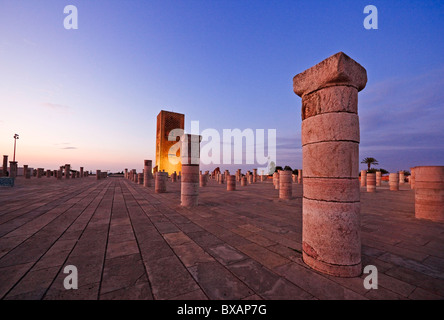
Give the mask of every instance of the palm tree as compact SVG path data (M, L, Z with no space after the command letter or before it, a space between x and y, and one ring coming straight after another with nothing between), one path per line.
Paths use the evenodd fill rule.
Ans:
M364 163L368 165L368 169L369 171L372 164L377 165L379 164L377 160L376 159L371 157L366 157L368 158L364 158L361 163Z

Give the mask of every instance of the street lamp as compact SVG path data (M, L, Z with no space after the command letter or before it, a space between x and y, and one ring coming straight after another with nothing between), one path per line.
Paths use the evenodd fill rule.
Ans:
M15 134L13 138L15 139L14 142L14 149L13 162L15 162L16 146L16 142L18 138L19 140L19 135L17 134Z

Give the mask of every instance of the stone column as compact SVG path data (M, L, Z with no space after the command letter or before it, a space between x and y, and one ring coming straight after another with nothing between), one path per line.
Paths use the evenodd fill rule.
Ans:
M299 169L298 172L298 184L301 184L303 179L302 173L302 169Z
M12 161L8 162L10 163L10 172L9 177L14 178L18 177L17 176L17 166L18 162L16 161Z
M101 178L101 170L96 170L96 180L100 180Z
M400 184L404 184L405 182L405 176L404 171L399 171L399 182Z
M182 149L181 150L182 173L181 188L181 205L187 207L193 207L198 205L199 183L199 174L200 152L200 143L202 139L201 135L185 134L181 136Z
M165 193L166 191L167 173L163 172L157 172L155 178L155 193Z
M377 171L376 174L376 185L377 187L381 186L382 174L380 171Z
M297 175L293 174L292 175L292 181L293 183L297 183Z
M254 181L254 177L252 173L250 171L248 174L248 182L249 184L253 184Z
M266 181L266 176L265 175L261 175L261 182Z
M416 179L415 192L415 218L427 219L438 222L444 222L444 166L420 166L415 168Z
M314 269L331 275L345 277L355 277L361 275L360 198L360 190L358 177L359 167L359 120L357 110L357 94L365 87L367 80L366 69L343 53L339 52L311 68L295 76L293 80L294 92L302 98L302 146L304 179L302 221L302 249L304 262Z
M2 176L5 177L7 176L8 164L8 155L4 155L3 158L2 172Z
M246 176L242 176L241 179L241 186L247 186L247 177Z
M58 171L57 178L57 180L61 180L63 175L63 170L61 166Z
M37 168L37 172L36 176L37 178L41 178L42 176L43 169L41 168Z
M236 179L235 175L228 175L227 178L227 191L235 191L236 189Z
M224 184L224 175L220 174L218 176L218 183L220 184Z
M277 191L279 188L279 180L280 170L279 172L276 172L273 174L274 186Z
M292 198L292 172L290 171L285 171L285 170L279 172L279 198L281 199L288 200Z
M128 170L126 167L124 170L124 178L127 179L128 177Z
M151 187L151 182L153 178L152 173L152 160L144 160L144 167L143 171L144 177L143 176L144 186L147 187Z
M46 172L46 177L49 178L51 177L51 170L47 169Z
M76 172L72 172L71 174L71 178L74 179L76 178Z
M81 175L78 177L83 178L84 176L84 167L80 167L80 171L79 175Z
M65 164L65 179L70 179L70 164Z
M28 170L28 165L23 165L23 174L24 178L26 178Z
M171 180L172 182L176 182L177 180L177 176L176 172L173 172L171 175Z
M390 173L389 176L389 186L391 191L398 191L399 189L399 177L398 173Z
M367 192L371 192L372 193L376 192L376 173L367 173L366 180L367 178Z
M360 181L361 187L365 187L366 185L366 181L367 171L365 170L361 170L361 179Z
M138 173L138 183L139 185L143 185L144 181L143 180L144 176L143 173Z
M206 186L207 185L207 181L206 177L208 177L204 174L200 174L199 179L199 186L202 187Z
M411 168L411 174L410 185L411 189L414 189L415 187L415 171L416 167L412 167L414 168Z
M241 170L242 169L238 169L236 173L237 181L239 181L240 182L242 177Z
M253 169L253 183L256 183L257 181L257 169Z
M134 181L137 185L138 183L138 179L139 175L140 174L136 173L134 175Z

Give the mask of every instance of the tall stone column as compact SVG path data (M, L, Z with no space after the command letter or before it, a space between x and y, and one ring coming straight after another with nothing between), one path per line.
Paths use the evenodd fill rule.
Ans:
M365 87L367 80L366 69L343 53L339 52L307 70L295 76L293 80L294 92L302 98L302 143L304 179L302 219L302 249L304 262L314 269L331 275L345 277L355 277L361 274L360 190L358 177L359 167L359 122L357 104L358 92Z
M65 164L65 179L70 179L70 173L71 167L70 169L70 164Z
M199 135L185 134L181 136L182 149L181 150L182 173L181 182L181 205L187 207L193 207L198 205L199 183L199 174L200 152L200 144L202 137Z
M411 189L414 189L415 187L415 171L416 167L412 167L414 168L411 168L411 174L410 185Z
M288 200L292 198L292 172L290 171L285 171L285 170L279 172L279 198L281 199Z
M376 174L376 185L377 187L381 186L382 174L380 171L377 171Z
M3 159L2 172L2 176L5 177L7 176L8 166L8 155L3 155Z
M144 186L147 187L151 187L153 177L152 174L152 160L144 160L144 171L143 169L144 177Z
M367 182L367 192L371 192L372 193L376 192L376 173L367 173L367 178L366 176Z
M18 177L17 176L17 166L18 162L16 161L12 161L8 162L10 163L10 172L9 177L14 178Z
M415 192L415 218L427 219L438 222L444 222L444 166L420 166L415 168L416 179Z
M391 191L399 191L399 177L398 173L390 173L389 176L389 187Z
M404 171L399 171L399 184L404 184L405 182L405 176Z
M80 170L79 177L82 178L84 177L84 167L80 167Z
M367 176L367 171L365 170L361 170L361 178L360 183L361 187L365 187L366 186Z

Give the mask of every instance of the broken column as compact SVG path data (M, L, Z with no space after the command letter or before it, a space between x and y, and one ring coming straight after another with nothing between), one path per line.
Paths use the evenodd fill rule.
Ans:
M51 177L51 170L47 169L46 172L46 177L49 178Z
M151 182L153 178L152 175L152 160L144 160L144 164L143 175L144 173L143 179L144 183L144 187L151 187Z
M415 171L416 167L412 167L414 168L411 168L411 174L410 185L411 189L414 189L415 187Z
M207 175L205 174L200 174L199 177L199 186L202 187L206 186L207 184Z
M279 172L279 198L281 199L288 200L292 198L292 173L293 172L284 170Z
M96 170L96 180L100 180L102 176L101 175L101 170Z
M382 174L380 171L377 171L376 174L376 185L377 187L381 186Z
M41 178L42 177L43 169L41 168L37 168L36 178L37 176L37 178Z
M200 135L188 134L181 135L181 141L182 145L181 149L182 175L181 180L181 205L187 207L193 207L198 205L199 183L200 145L202 137ZM222 174L220 179L223 179Z
M404 171L399 171L399 182L400 184L404 184L405 182L405 176Z
M361 176L360 174L361 178L360 183L361 187L365 187L366 185L366 181L367 171L365 170L361 170Z
M390 173L389 176L389 187L391 191L398 191L399 189L399 177L398 173Z
M235 175L228 175L227 178L227 191L235 191L236 189L236 179Z
M438 222L444 222L444 166L420 166L415 168L416 181L415 188L415 218L427 219Z
M69 179L70 177L70 164L65 164L65 179Z
M361 275L360 199L360 191L358 175L359 169L359 122L357 106L358 92L365 87L367 80L366 70L360 65L341 51L311 68L295 76L293 80L294 92L302 98L302 143L304 179L302 221L302 250L304 262L314 269L331 275L345 277L355 277Z
M279 176L280 172L275 172L273 175L273 180L275 189L277 189L278 191L279 187Z
M17 172L18 166L17 167L18 162L16 161L12 161L8 162L10 163L10 170L9 177L14 178L18 177L17 176Z
M165 172L157 172L155 178L155 193L165 193L166 191L166 185L168 174Z
M8 155L4 155L3 158L2 172L2 176L5 177L7 176L8 166Z
M376 173L367 173L366 180L367 178L367 192L371 192L372 193L376 192Z
M246 176L242 176L241 179L241 186L247 186L247 177Z

